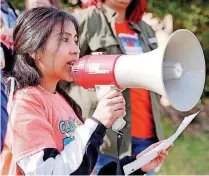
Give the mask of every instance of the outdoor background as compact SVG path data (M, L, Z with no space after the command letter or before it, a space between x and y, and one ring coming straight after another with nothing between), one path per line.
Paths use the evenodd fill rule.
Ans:
M207 76L204 92L200 102L193 110L187 113L179 113L170 107L166 108L162 108L164 133L166 137L170 136L177 128L185 116L203 107L204 109L194 120L185 131L177 140L174 147L171 151L159 173L160 175L162 174L187 175L185 174L194 175L209 175L209 98L209 77ZM204 50L204 52L207 66L209 63L209 0L147 0L148 4L148 14L145 15L144 19L148 20L157 33L161 34L163 30L170 34L171 32L181 28L186 28L193 32L198 38ZM71 11L79 6L80 2L76 0L61 0L63 7ZM24 9L25 1L23 0L9 0L15 8L21 11ZM164 42L161 35L161 43ZM207 69L209 69L208 65Z

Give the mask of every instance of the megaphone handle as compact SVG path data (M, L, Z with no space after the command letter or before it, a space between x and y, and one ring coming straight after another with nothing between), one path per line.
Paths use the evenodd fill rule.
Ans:
M112 129L113 131L118 132L125 126L126 122L123 118L125 116L122 116L118 118L112 125Z
M112 85L95 85L95 88L98 100L99 100L105 95L112 90L117 90L118 88L116 86ZM125 126L126 122L123 118L125 116L122 116L118 118L112 125L112 129L113 131L118 132Z

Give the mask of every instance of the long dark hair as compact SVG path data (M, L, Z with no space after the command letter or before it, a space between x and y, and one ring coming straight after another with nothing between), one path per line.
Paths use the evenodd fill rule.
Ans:
M16 84L15 91L16 91L27 86L36 86L40 84L40 79L42 75L40 71L36 65L34 60L29 53L33 53L42 52L45 48L46 43L55 25L60 24L62 32L62 34L64 30L64 26L66 21L70 21L73 23L78 34L79 35L78 25L76 20L73 16L68 13L53 7L39 7L28 10L24 11L18 18L15 25L13 34L14 46L14 61L11 74L15 78ZM78 116L81 117L81 111L77 104L68 96L58 83L57 87L57 91L63 95L73 108ZM61 35L57 50L58 50L60 45L61 39Z

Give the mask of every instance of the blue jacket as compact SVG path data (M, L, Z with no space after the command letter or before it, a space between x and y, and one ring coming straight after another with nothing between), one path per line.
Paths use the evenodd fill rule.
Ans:
M1 80L1 152L3 147L4 142L4 138L6 134L7 126L8 119L7 106L7 98L5 92L5 86ZM1 79L1 75L0 77Z

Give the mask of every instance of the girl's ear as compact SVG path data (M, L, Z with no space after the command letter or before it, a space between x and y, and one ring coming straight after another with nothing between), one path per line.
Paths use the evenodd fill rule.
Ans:
M40 54L30 51L29 53L30 57L31 57L35 60L40 60L39 55Z

